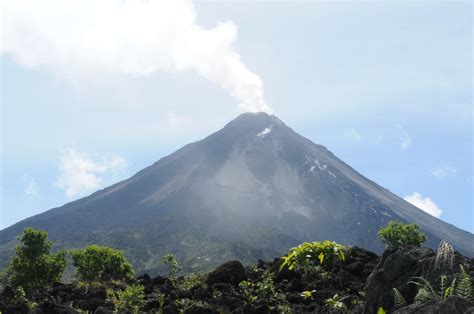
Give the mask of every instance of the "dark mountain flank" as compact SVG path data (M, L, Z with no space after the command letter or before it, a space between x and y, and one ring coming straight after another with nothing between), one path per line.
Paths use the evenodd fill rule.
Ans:
M272 258L286 252L288 248L304 241L333 240L343 244L357 245L380 253L383 248L376 235L379 228L396 219L411 223L416 222L427 235L429 246L436 246L443 238L465 255L474 256L474 235L427 214L363 176L335 156L325 148L297 134L276 117L262 113L246 113L227 124L224 128L200 141L185 146L128 179L86 197L22 221L0 232L0 262L3 267L13 251L16 236L27 226L47 230L51 239L61 247L72 248L95 243L117 247L124 250L136 269L153 273L159 269L161 256L168 252L175 253L188 270L210 269L227 260L236 259L245 262Z

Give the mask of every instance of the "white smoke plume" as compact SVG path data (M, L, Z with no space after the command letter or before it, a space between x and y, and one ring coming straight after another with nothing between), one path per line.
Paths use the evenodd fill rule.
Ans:
M244 111L270 111L269 106L264 102L262 81L259 76L248 69L242 61L234 46L237 38L237 27L232 21L220 22L213 28L206 29L197 24L195 7L191 1L185 0L162 1L124 0L2 0L0 5L2 12L2 37L1 53L11 55L14 61L23 66L30 67L39 67L54 71L62 77L75 83L90 80L104 79L108 75L123 74L133 76L145 76L160 71L194 71L204 78L220 86L239 102L239 110Z

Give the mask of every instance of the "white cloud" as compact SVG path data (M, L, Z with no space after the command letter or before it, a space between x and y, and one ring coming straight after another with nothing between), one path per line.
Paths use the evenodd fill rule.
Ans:
M39 190L38 185L34 177L31 176L27 174L24 174L23 176L23 180L24 180L26 184L25 186L24 193L28 196L32 196L34 197L39 196Z
M70 1L58 0L5 0L1 2L3 35L0 53L11 55L17 63L27 67L41 67L52 71L75 84L86 82L97 82L101 84L108 78L118 74L134 76L145 76L160 71L194 71L204 78L220 86L239 102L239 109L243 111L271 111L264 100L261 78L247 68L234 48L237 37L237 27L232 21L220 22L213 28L205 29L196 23L196 9L190 0L158 1L104 0L99 1L93 0Z
M61 154L59 168L60 174L56 182L57 186L63 189L68 197L82 196L95 190L101 187L104 179L99 175L109 172L115 172L123 169L127 167L126 159L118 156L102 156L97 160L92 160L86 155L71 148L62 151Z
M456 174L457 170L453 167L448 165L444 165L436 167L431 173L434 176L438 178L443 178Z
M406 196L405 195L404 199L420 209L431 215L435 217L440 217L442 213L442 211L433 201L433 200L428 197L423 197L420 193L416 192L415 191L412 195Z
M404 151L410 146L412 142L412 138L410 136L401 125L396 125L400 132L400 133L399 137L401 150Z
M361 134L356 130L354 129L349 129L351 130L346 130L344 133L344 138L347 140L354 142L360 142L362 138Z

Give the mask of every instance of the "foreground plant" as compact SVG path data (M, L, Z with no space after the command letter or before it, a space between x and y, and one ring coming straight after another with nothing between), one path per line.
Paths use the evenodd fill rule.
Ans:
M254 303L258 300L265 300L276 305L280 313L288 313L288 304L285 297L283 293L278 292L274 285L273 277L273 273L268 272L264 275L262 280L254 282L248 281L242 281L239 286L245 299L244 302L248 304Z
M331 298L329 298L325 300L325 305L333 309L337 309L345 312L346 310L347 312L347 306L342 301L338 294L336 294Z
M115 305L115 310L120 313L125 312L139 313L139 312L143 306L145 294L144 293L144 286L140 285L133 285L128 287L123 291L119 291L117 294L117 299Z
M409 283L417 285L419 287L416 295L414 299L416 303L423 303L436 298L441 298L446 299L453 295L459 296L468 300L473 300L473 292L472 283L469 274L467 273L462 265L460 265L460 272L458 278L454 278L448 286L447 283L447 275L440 275L440 286L438 291L435 290L430 283L425 278L421 277L415 277Z
M450 244L443 240L444 241L441 241L436 251L436 254L434 258L434 268L435 272L436 270L446 268L451 269L453 268L454 256L454 252L453 248Z
M304 291L299 295L305 300L309 300L307 299L314 300L314 298L313 293L317 291L315 290L311 290L313 291Z
M7 271L7 279L15 288L20 286L26 290L37 289L43 289L60 280L66 266L65 253L61 252L56 254L51 254L50 251L53 243L47 240L47 232L33 229L34 228L25 228L23 233L19 238L21 244L16 247L16 252L9 265Z
M336 260L345 261L345 247L332 241L327 240L323 242L306 242L301 244L297 247L291 248L289 254L283 257L283 262L280 267L280 271L286 266L290 270L297 269L308 270L312 270L318 265L326 265L329 267L333 266Z

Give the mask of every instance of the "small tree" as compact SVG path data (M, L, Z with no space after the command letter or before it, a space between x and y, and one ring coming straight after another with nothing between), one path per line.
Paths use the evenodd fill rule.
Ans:
M396 249L401 247L410 246L420 247L426 240L426 235L419 230L419 226L416 224L404 224L398 221L392 221L385 227L380 229L378 233L379 238L383 241L386 247L390 249Z
M170 277L174 277L177 272L183 268L179 265L179 264L175 255L173 254L168 254L170 253L166 254L162 257L162 262L166 265L168 266L168 270L169 274Z
M7 273L8 281L15 287L22 287L26 290L35 289L41 289L50 286L51 284L60 280L66 266L65 253L61 252L56 254L50 254L50 250L52 246L51 242L47 240L47 232L30 228L25 228L22 235L18 238L21 244L16 247L16 252L11 261L8 267Z
M75 275L77 279L89 282L103 280L120 279L131 279L133 276L133 271L132 267L123 254L123 252L112 248L92 245L85 248L71 251L71 255L73 260L73 264L76 268L76 273Z

